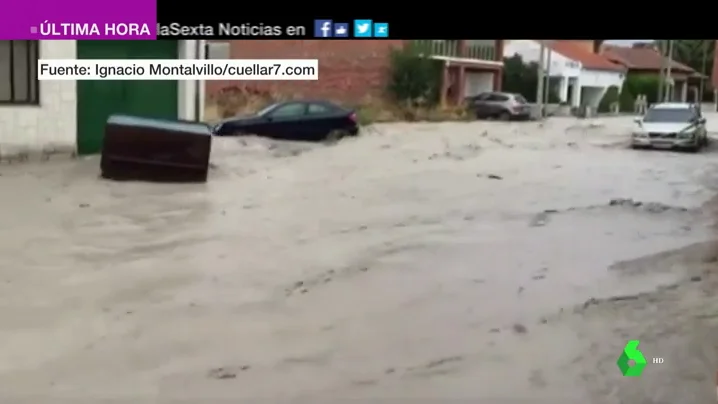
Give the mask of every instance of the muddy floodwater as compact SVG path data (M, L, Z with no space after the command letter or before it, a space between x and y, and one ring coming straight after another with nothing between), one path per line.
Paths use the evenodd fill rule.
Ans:
M97 158L0 166L0 229L0 403L237 403L241 402L374 403L412 402L531 403L715 403L718 365L718 246L714 234L714 217L718 209L718 146L698 154L636 151L626 148L630 117L588 121L553 119L544 123L466 123L378 125L361 137L331 146L273 142L260 139L217 139L213 147L213 168L207 185L172 185L99 181ZM622 377L615 363L627 341L636 338L649 363L640 378Z

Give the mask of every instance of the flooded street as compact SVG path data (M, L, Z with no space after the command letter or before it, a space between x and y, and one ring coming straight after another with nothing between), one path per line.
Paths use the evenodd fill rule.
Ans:
M5 403L233 403L248 400L269 402L366 403L422 399L422 403L444 403L448 398L490 403L715 403L715 373L718 369L718 249L713 225L718 206L718 145L698 154L629 150L625 144L632 123L629 117L590 121L556 118L543 123L453 123L389 124L372 127L365 136L330 146L275 143L260 139L216 139L209 183L200 185L117 183L98 180L98 158L0 166L0 188L5 209L0 213L0 402ZM640 378L622 377L615 363L629 339L638 339L649 363ZM718 125L718 117L708 116L709 125Z

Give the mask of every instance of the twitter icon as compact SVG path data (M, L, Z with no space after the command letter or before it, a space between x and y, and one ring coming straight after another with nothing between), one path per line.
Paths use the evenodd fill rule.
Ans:
M373 31L373 20L368 20L362 19L364 20L354 20L354 37L361 38L368 38L372 37Z

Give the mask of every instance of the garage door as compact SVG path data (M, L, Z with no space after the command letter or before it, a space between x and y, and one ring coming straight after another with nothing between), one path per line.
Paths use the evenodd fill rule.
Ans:
M77 82L77 145L79 154L93 154L101 151L106 120L111 114L122 113L150 117L176 119L178 115L178 81L104 81L86 80ZM77 48L78 59L176 59L178 55L178 41L78 41Z

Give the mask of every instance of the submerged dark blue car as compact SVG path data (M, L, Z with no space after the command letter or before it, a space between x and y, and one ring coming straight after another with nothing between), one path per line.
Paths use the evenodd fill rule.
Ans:
M250 116L229 118L215 125L212 133L219 136L231 136L254 135L284 140L309 141L328 141L337 140L343 137L356 135L359 131L356 113L327 101L290 101L273 104Z

